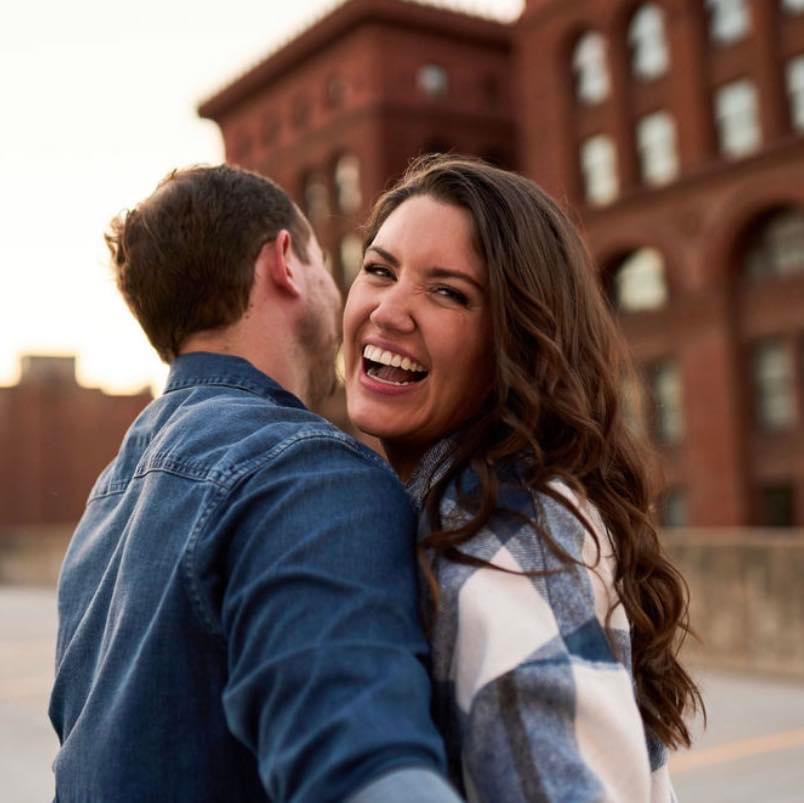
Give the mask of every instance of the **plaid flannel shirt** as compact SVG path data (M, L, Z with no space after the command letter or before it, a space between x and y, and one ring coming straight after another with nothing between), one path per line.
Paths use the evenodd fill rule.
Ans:
M614 561L608 534L595 508L558 482L552 488L575 504L598 534L602 556L589 532L567 508L546 495L533 493L520 482L515 468L500 483L498 510L483 530L460 547L465 553L514 572L541 572L541 576L527 576L437 559L434 568L442 595L431 625L435 720L445 739L452 778L471 803L670 803L675 800L667 768L667 752L660 743L647 738L635 699L630 668L630 627L620 604L605 625L614 594ZM428 452L407 488L421 508L429 489L446 468L451 442L445 440ZM536 518L561 548L585 565L568 564L554 555L531 525L504 510ZM442 498L441 513L447 527L466 519L453 487ZM425 515L421 516L420 537L430 530Z

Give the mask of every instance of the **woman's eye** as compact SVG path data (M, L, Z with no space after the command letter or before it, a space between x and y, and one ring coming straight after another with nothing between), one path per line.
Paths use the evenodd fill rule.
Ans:
M363 266L364 273L382 278L391 278L393 274L391 272L387 267L376 263L368 263Z
M448 299L462 306L468 306L469 300L466 294L454 288L447 286L440 286L435 289L436 294Z

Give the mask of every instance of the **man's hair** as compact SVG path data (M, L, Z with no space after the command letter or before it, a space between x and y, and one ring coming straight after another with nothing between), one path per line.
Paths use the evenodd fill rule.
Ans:
M169 363L177 356L187 337L201 331L223 327L238 322L247 308L254 277L254 264L262 246L284 229L290 232L293 251L303 263L307 263L311 228L291 199L275 182L252 172L225 165L197 166L171 172L159 184L153 194L132 209L113 218L105 235L118 288L162 360Z

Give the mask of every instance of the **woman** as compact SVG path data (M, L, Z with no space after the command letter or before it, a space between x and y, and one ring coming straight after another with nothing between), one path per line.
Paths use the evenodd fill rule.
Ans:
M344 333L349 416L361 430L379 438L390 461L423 509L420 546L431 595L435 716L446 741L453 777L471 800L495 803L526 801L672 801L664 748L690 744L683 715L701 704L700 694L675 657L686 628L686 590L680 577L663 556L651 521L646 459L625 424L617 393L627 369L621 343L579 236L556 205L528 180L477 161L455 157L430 157L415 162L401 182L378 200L368 224L364 264L346 303Z

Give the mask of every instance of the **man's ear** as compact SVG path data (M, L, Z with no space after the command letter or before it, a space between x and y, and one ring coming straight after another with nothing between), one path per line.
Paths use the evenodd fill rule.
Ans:
M282 229L275 238L266 242L262 247L258 255L255 265L255 272L266 279L276 291L296 297L302 293L296 274L297 267L292 264L292 237L289 231Z

